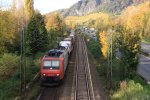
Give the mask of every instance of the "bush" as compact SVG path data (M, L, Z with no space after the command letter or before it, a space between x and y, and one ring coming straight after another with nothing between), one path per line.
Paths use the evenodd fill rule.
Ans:
M26 57L26 81L27 83L30 82L39 71L40 67L39 68L40 64L39 66L39 60L37 59L33 59L28 57L27 59Z
M20 83L21 82L17 79L13 77L12 78L8 78L10 79L4 81L0 81L0 100L13 100L15 97L19 95Z
M91 38L87 45L88 48L93 55L96 59L100 59L101 52L100 51L100 46L98 42L92 39Z
M121 79L122 81L122 75L121 77L122 71L122 67L121 66L123 65L121 65L119 60L115 58L113 58L112 61L112 80L113 78L112 82L113 86L112 89L114 90L118 89L119 83ZM109 68L110 71L110 64L109 67L108 66L108 60L101 58L100 60L100 64L101 65L97 66L97 69L101 78L102 77L105 79L102 81L107 85L105 86L109 85L105 83L108 83L109 81L109 79L107 75L109 74L110 76L110 73L108 73L108 68Z
M44 54L44 52L39 52L35 55L33 56L35 57L28 56L30 57L26 57L26 82L27 82L31 81L34 77L40 70L40 59Z
M150 42L150 35L148 35L142 38L145 40L143 41Z
M19 65L20 65L19 61L20 57L14 54L8 53L3 53L5 54L1 55L0 62L0 100L13 100L11 99L18 95L19 91L20 82L19 79Z
M132 80L128 81L130 82L122 81L120 84L120 89L118 89L118 91L113 94L111 98L113 100L149 100L150 98L150 97L147 93L147 92L143 87L141 84L137 83L136 83Z
M14 74L19 67L20 63L19 64L19 59L20 57L14 54L9 53L5 53L1 56L0 61L0 77L1 75L0 79L4 79L8 78Z

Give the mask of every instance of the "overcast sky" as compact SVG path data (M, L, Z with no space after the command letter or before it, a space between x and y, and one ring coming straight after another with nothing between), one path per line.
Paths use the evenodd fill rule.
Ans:
M34 0L34 8L39 10L42 14L54 11L59 9L68 8L74 4L75 3L79 1L80 0ZM0 5L6 5L4 6L8 5L7 6L9 5L10 6L12 2L12 0L0 0Z
M38 9L42 14L57 10L59 9L68 8L74 4L75 3L79 1L80 0L34 0L34 5L35 9Z

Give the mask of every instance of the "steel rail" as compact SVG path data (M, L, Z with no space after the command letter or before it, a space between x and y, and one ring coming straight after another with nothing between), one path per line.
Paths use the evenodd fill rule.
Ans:
M87 72L89 76L89 80L91 89L91 91L90 91L92 95L92 99L95 100L94 90L91 76L91 72L90 69L88 56L87 51L85 40L83 38L83 43L85 51L86 59L87 63L87 67L86 67L88 72Z
M76 61L75 65L76 69L75 78L75 87L74 100L78 100L78 84L79 86L78 80L79 82L78 78L79 78L78 76L79 72L78 74L79 68L78 69L79 65L81 67L79 64L79 62L82 62L83 64L84 73L85 79L82 81L85 81L87 96L85 97L88 97L88 100L95 100L95 98L94 94L92 81L91 76L89 65L88 57L87 52L87 50L85 46L85 42L83 38L83 37L77 35L77 46L76 53L76 57L75 61ZM83 56L82 60L79 60L79 50L81 53L82 50L82 58ZM81 50L81 51L79 49L79 45Z
M87 67L87 63L88 63L86 59L87 57L87 55L85 55L85 51L86 53L83 42L83 38L81 36L81 42L82 40L81 44L82 42L82 48L83 52L84 56L83 54L84 60L83 58L84 62L84 71L86 80L84 81L86 81L86 85L88 97L88 100L91 100L90 91L89 83L88 78Z

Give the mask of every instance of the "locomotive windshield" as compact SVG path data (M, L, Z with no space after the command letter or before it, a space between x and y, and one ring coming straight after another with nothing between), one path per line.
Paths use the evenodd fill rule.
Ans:
M60 66L59 61L55 60L54 60L45 60L43 63L43 69L59 69L59 64Z
M55 67L59 67L59 61L52 61L52 66Z
M51 66L51 61L44 61L44 67L48 67Z

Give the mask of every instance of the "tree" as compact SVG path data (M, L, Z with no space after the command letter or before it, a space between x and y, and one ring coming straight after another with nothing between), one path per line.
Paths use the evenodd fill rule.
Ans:
M34 8L33 4L34 4L33 0L25 0L25 11L27 19L28 22L33 15L34 13Z
M150 11L149 11L145 13L143 20L144 25L143 26L143 33L142 31L143 34L142 35L146 41L150 41L150 33L149 35L150 29Z
M16 13L17 8L16 5L16 0L13 0L12 5L12 12Z
M38 27L36 21L36 17L35 16L31 17L31 18L27 27L27 32L25 37L26 43L26 52L29 54L35 54L36 53L41 49L40 44L40 40Z
M26 41L27 53L29 54L33 54L38 52L39 51L45 50L47 48L48 42L48 34L46 30L43 16L38 12L36 12L29 22L27 29L26 35L25 38L26 36Z
M101 47L101 51L104 58L107 58L107 54L109 46L108 42L107 39L108 41L107 37L108 33L104 31L99 34L99 39Z
M40 48L41 46L41 50L43 50L47 48L48 42L48 35L47 31L45 27L44 17L38 12L35 13L36 19L36 21L39 32L39 37L40 41L39 45L41 45Z
M46 27L48 31L53 30L55 30L57 35L59 36L63 36L64 32L64 30L65 26L64 28L65 24L63 20L58 13L53 13L55 14L47 15L46 18Z
M136 73L137 66L138 62L138 58L140 50L140 34L139 36L138 32L133 32L130 30L125 29L127 28L121 27L117 27L119 28L115 31L119 33L120 33L118 37L117 41L119 45L118 46L120 53L121 51L121 56L120 60L123 66L121 66L123 70L122 77L124 78L128 77L129 78L133 78L133 77Z
M7 51L12 51L10 52L14 51L15 48L14 48L16 45L17 40L18 42L18 30L16 20L12 13L8 11L0 11L0 30L1 28L0 33L0 42L1 42L0 44L1 48L0 52L2 53L6 50Z

